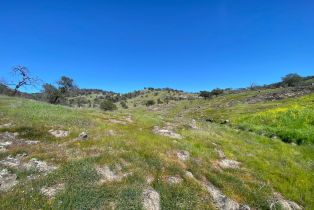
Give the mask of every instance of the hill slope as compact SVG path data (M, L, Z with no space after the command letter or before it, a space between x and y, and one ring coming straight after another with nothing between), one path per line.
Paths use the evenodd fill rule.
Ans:
M313 182L314 174L313 116L314 95L309 93L280 100L272 100L252 101L258 96L280 91L271 89L263 92L253 91L226 94L209 100L195 98L175 100L149 107L144 106L142 102L151 97L158 97L152 92L146 97L138 96L127 101L129 105L137 102L137 106L110 112L102 112L95 109L78 109L61 106L56 106L30 100L0 96L0 197L1 209L14 209L18 206L24 209L157 209L246 209L292 208L297 209L297 205L310 209L314 209L314 186ZM294 141L302 145L287 144L278 139L268 137L273 134L281 138L288 136L288 142ZM161 92L160 96L165 97L167 93Z

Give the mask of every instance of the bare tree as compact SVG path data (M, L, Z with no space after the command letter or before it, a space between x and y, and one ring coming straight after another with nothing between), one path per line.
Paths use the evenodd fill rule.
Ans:
M9 84L6 85L10 86L14 86L13 87L14 90L13 95L16 95L20 88L26 86L31 86L35 87L39 84L40 80L37 78L31 76L28 69L24 66L19 65L14 67L13 66L12 72L13 76L17 79Z

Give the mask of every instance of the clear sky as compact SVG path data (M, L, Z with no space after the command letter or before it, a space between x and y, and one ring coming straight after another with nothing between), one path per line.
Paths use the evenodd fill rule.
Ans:
M260 85L277 81L285 74L295 72L304 75L314 75L314 0L308 0L159 0L52 0L0 0L0 76L4 76L14 65L21 64L27 66L33 74L38 76L46 82L54 83L62 74L72 77L80 87L97 88L122 92L126 92L145 87L171 87L188 91L197 91L205 89L247 86L254 82Z

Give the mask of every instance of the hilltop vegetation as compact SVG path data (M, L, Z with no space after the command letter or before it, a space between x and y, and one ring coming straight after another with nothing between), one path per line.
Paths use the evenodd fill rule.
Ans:
M71 91L63 91L67 94L58 105L19 97L0 96L0 209L7 209L54 209L233 209L313 209L314 179L314 91L312 83L302 81L302 85L254 88L236 90L208 91L211 95L206 100L198 94L168 89L159 89L149 88L126 95L118 94L117 100L103 99L99 100L99 106L79 106L67 103L77 97L98 98L105 93L95 91L87 92L75 88ZM61 87L53 87L59 91ZM78 95L72 95L77 91Z

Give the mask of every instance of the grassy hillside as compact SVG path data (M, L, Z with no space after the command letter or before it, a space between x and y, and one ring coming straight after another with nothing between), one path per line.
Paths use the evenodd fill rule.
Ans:
M0 209L14 209L18 206L22 209L143 209L143 192L148 188L152 188L160 195L160 209L216 209L217 202L210 192L204 188L204 183L211 183L223 194L237 203L249 205L252 209L269 209L271 205L275 208L280 209L280 202L275 203L273 192L279 193L287 200L293 201L307 209L314 209L313 197L314 193L314 145L309 143L298 145L287 144L280 140L268 138L269 134L297 136L306 142L312 142L313 126L313 94L298 98L290 98L278 101L259 102L251 104L244 101L257 93L253 91L243 93L224 95L211 100L194 99L190 100L180 100L148 107L141 105L111 112L103 112L93 109L77 109L51 105L30 100L0 96L0 125L11 123L11 125L0 128L1 134L18 132L17 143L6 147L0 154L0 161L10 156L15 158L19 154L28 154L20 161L26 163L35 158L58 168L46 174L32 169L8 166L0 163L0 171L6 169L12 174L16 174L18 183L8 190L0 193ZM183 137L177 139L154 132L154 126L170 130ZM57 138L49 133L50 129L70 131L69 136ZM222 160L231 160L238 161L239 167L225 168L220 165ZM62 185L55 195L50 197L43 193L43 189L50 188L57 189ZM88 139L76 140L77 136L84 131L88 133ZM140 100L132 99L127 104L140 103L151 96L144 97ZM38 144L22 144L27 140L38 140ZM230 119L231 125L221 125L220 121ZM104 171L110 171L111 179L105 176ZM208 117L213 118L214 123L205 122ZM185 159L179 155L188 154ZM263 131L268 134L260 135ZM159 97L151 92L154 97Z

